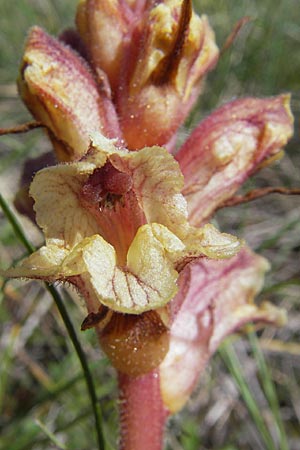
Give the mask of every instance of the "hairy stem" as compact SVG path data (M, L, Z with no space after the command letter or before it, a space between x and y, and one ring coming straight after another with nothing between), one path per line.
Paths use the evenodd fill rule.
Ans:
M119 373L120 420L121 432L120 450L162 450L163 446L163 442L164 428L168 413L163 404L160 391L159 374L157 370L142 376L136 377L132 377Z

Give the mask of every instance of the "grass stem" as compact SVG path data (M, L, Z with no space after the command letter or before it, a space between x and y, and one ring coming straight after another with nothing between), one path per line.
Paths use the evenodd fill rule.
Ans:
M244 401L256 427L260 434L262 439L264 442L266 450L276 450L276 447L271 436L262 416L261 411L254 398L250 390L243 374L241 366L237 356L231 344L227 340L219 349L219 353L236 383L239 388L242 397Z
M276 423L280 447L281 450L288 450L289 448L286 434L283 422L280 413L280 409L277 395L276 391L271 375L270 370L267 364L262 351L259 344L258 338L253 330L253 325L248 326L250 330L248 336L257 365L259 373L260 379L263 389Z
M46 283L46 288L53 298L60 313L76 352L82 368L89 394L94 417L98 443L98 450L105 450L105 442L102 427L102 415L99 403L97 401L96 391L93 379L87 361L85 354L77 336L76 332L66 309L61 295L55 287ZM0 205L5 215L12 227L16 235L30 254L35 250L34 246L29 242L22 228L8 204L0 193Z

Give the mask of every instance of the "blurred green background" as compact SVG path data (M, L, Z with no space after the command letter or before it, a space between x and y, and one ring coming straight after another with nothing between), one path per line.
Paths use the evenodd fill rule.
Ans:
M169 423L166 444L167 450L242 450L285 449L298 450L300 446L300 314L299 301L300 211L299 198L272 196L253 203L219 211L216 218L224 231L233 232L246 239L252 247L269 259L273 265L262 296L287 309L290 318L285 328L278 330L271 328L259 332L259 341L237 336L226 345L213 359L190 402L183 412L173 417ZM0 449L12 450L64 448L82 450L97 448L91 408L80 366L59 315L49 294L37 282L8 282L1 285L0 312ZM299 127L300 105L300 4L299 0L240 0L197 0L195 7L199 12L207 14L215 30L220 48L236 22L245 15L251 18L241 31L231 47L222 57L215 71L210 74L198 104L182 131L184 137L195 124L217 106L237 96L266 96L292 92L292 107L295 118L295 136L288 146L283 160L262 171L247 183L246 189L263 186L300 187L300 148ZM54 35L73 24L77 0L0 0L0 108L1 128L30 120L30 116L18 97L15 85L25 37L29 27L38 24ZM36 157L51 148L40 129L24 135L9 135L1 138L0 186L2 194L10 204L17 189L22 164L29 157ZM117 424L116 385L114 373L98 348L93 331L80 334L80 339L90 362L103 412L103 422L109 449L116 449ZM6 218L0 214L0 241L1 267L7 267L25 254ZM76 329L79 330L83 315L80 298L65 300ZM17 216L34 245L41 245L42 238L25 218ZM267 428L271 441L264 439L264 426L258 427L261 419ZM251 409L247 388L257 408ZM267 365L261 365L261 348ZM276 387L276 396L268 384ZM242 365L237 367L235 354ZM240 382L235 367L243 378Z

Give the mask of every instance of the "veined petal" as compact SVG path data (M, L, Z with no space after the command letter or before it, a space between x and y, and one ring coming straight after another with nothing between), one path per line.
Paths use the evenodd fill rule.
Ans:
M80 201L80 193L84 182L96 167L92 163L81 162L82 163L63 164L43 169L36 174L30 188L30 194L35 200L34 208L37 222L42 229L46 238L46 242L70 249L86 237L96 234L98 230L98 226L96 221L92 215L83 207ZM104 156L103 165L106 159Z
M289 106L289 95L283 95L277 97L265 99L246 98L232 102L222 107L213 113L197 127L176 156L181 168L185 181L183 192L188 202L189 216L190 222L194 225L198 225L208 218L223 201L231 197L241 185L262 163L280 152L291 136L293 131L293 118Z
M282 324L285 319L285 312L265 302L260 306L256 306L253 301L254 297L262 288L264 272L270 267L265 259L244 248L234 257L228 260L219 261L208 259L201 259L187 266L181 274L179 281L179 292L171 304L173 319L170 331L170 344L169 351L160 367L161 390L165 406L172 412L180 410L188 399L208 360L220 343L226 336L250 321L260 321L270 323Z
M178 274L174 269L173 260L174 254L179 253L183 250L184 244L164 226L157 224L150 224L140 228L128 251L127 260L127 265L123 267L118 266L115 249L99 235L87 237L82 240L69 251L54 244L49 244L33 254L16 267L8 270L5 274L10 277L20 277L42 279L49 281L63 281L68 280L76 285L78 275L89 287L89 295L98 299L99 305L103 304L115 311L126 313L137 314L164 306L177 292L176 282Z
M27 41L21 68L21 73L18 83L21 96L25 103L36 119L40 121L47 126L57 154L57 158L62 161L70 161L79 159L87 150L89 145L89 134L94 131L100 131L109 137L114 130L114 137L118 137L118 124L115 111L110 99L109 94L105 88L98 90L96 83L84 60L70 48L62 43L46 34L41 28L33 27ZM103 81L106 76L102 75Z
M51 282L58 280L64 280L65 278L60 268L65 258L68 256L69 252L65 248L52 244L48 244L48 246L44 246L32 254L15 267L8 269L4 272L4 276L11 278L21 278L42 279Z
M177 291L176 281L179 274L173 269L172 254L182 250L183 245L178 238L161 225L155 224L141 226L129 249L127 259L127 265L124 269L117 266L114 249L98 237L93 239L93 245L84 250L84 257L88 275L92 285L101 303L116 311L136 314L163 306L174 296Z

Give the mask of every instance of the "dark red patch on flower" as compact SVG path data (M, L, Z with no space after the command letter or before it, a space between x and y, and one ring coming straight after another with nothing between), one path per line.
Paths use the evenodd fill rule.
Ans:
M118 195L122 195L126 193L131 189L132 185L132 178L127 174L119 171L113 167L111 163L107 163L100 171L102 170L102 180L101 180L104 191L110 193Z
M131 176L124 172L119 171L108 161L103 167L96 169L87 179L82 186L79 201L83 207L89 211L95 218L99 227L98 233L109 243L115 248L118 262L122 266L126 265L127 252L140 226L146 223L145 217L136 197L133 187L133 181Z
M108 162L101 168L94 171L89 177L87 181L83 186L82 191L83 196L86 201L93 204L98 203L106 199L109 195L109 200L112 201L129 192L132 187L132 178L128 174L121 172L114 168L112 164Z

